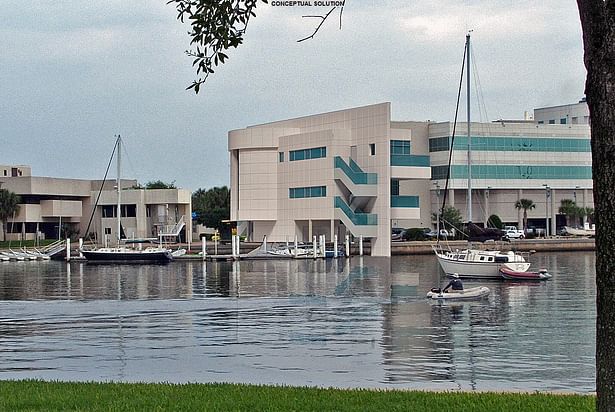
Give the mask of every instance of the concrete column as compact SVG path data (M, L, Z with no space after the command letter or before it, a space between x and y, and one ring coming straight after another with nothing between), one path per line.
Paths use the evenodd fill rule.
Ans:
M201 237L201 239L202 244L201 246L202 252L202 257L204 261L206 258L206 237L205 236Z
M83 258L83 255L81 251L82 251L83 245L83 238L79 238L79 257L82 258Z
M317 242L315 234L313 237L312 235L313 243L313 258L315 259L317 256ZM310 224L311 226L311 222L310 220ZM311 229L310 230L311 232Z
M231 240L231 254L234 259L236 257L235 253L236 249L236 245L235 244L236 240L234 235L232 235Z
M294 257L297 257L298 255L298 239L297 235L295 235L294 240Z
M363 256L363 237L361 234L359 237L359 255L362 256Z
M345 240L345 251L346 257L350 257L350 236L347 234L346 233Z
M338 237L339 236L335 235L333 237L334 256L336 259L338 256Z
M332 242L335 236L335 220L333 219L331 219L330 224L330 239Z
M550 229L549 234L552 236L557 234L556 231L556 220L555 216L557 212L557 207L555 204L555 191L552 187L551 189L550 204Z
M310 238L310 240L313 236L313 227L312 220L310 219L308 219L308 238Z
M68 237L66 240L66 260L67 262L70 261L71 257L70 243L70 239Z

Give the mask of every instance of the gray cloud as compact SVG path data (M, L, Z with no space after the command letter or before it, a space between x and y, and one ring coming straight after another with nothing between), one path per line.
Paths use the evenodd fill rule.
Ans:
M396 120L452 119L465 32L473 28L474 52L485 104L490 119L518 117L535 106L575 102L583 95L584 79L581 36L576 4L573 0L536 2L484 1L380 2L348 1L344 10L342 31L336 19L327 22L315 38L297 45L296 40L311 33L315 23L300 16L310 9L260 5L249 27L244 46L231 51L228 63L217 70L197 97L184 89L195 76L183 51L189 47L186 27L175 20L175 10L163 1L20 2L6 1L0 5L0 17L5 23L0 30L1 64L0 86L4 92L0 108L0 141L2 145L2 163L31 164L36 175L100 178L104 172L115 133L125 136L128 158L126 174L143 182L160 179L191 189L228 184L227 131L252 124L389 100Z

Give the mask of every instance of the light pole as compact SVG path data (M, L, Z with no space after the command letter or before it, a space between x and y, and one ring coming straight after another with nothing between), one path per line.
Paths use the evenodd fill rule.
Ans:
M436 231L437 235L437 239L439 239L440 233L440 203L439 205L440 197L440 189L439 182L435 182L436 189L437 205L437 226Z
M550 187L546 184L541 185L546 188L545 189L545 204L546 222L545 233L545 237L549 237L549 222L548 203L550 195Z

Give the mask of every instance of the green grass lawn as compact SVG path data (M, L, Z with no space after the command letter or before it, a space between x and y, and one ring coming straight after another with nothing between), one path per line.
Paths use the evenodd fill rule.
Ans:
M595 411L595 395L570 395L507 393L430 392L387 390L348 390L227 384L144 384L48 382L27 380L23 381L0 381L0 411L160 411L325 411L496 411L500 412L541 411Z
M0 249L8 249L9 247L13 249L18 250L22 247L31 247L36 246L37 241L33 240L22 241L14 240L12 241L0 241ZM42 247L50 244L57 241L57 239L49 239L45 240L38 240L38 247Z

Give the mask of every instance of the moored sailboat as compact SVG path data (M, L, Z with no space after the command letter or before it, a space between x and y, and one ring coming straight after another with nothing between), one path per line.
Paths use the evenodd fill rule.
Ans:
M116 151L117 161L117 243L116 247L89 248L81 248L80 251L88 262L102 262L109 263L113 262L122 263L165 263L170 261L174 258L172 252L161 244L157 246L151 246L144 248L133 248L121 244L121 233L122 233L121 220L121 138L118 134L116 141L114 151Z

